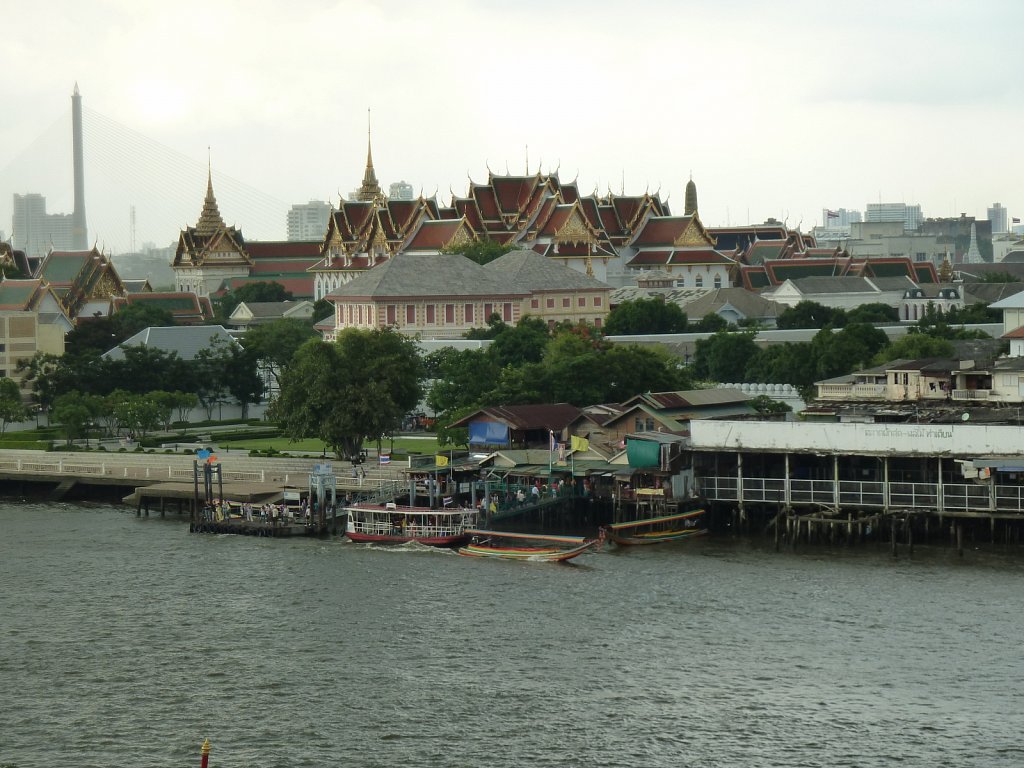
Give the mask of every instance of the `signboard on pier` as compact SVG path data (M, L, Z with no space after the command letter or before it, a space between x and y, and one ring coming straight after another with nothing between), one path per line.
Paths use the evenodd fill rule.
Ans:
M1018 426L954 424L883 424L693 420L690 424L692 449L698 451L764 451L773 452L833 454L973 457L982 456L1012 456L1021 454L1024 431Z

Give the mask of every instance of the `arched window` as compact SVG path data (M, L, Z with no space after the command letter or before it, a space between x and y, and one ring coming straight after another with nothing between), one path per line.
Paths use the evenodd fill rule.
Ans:
M699 274L695 276L695 287L700 288L702 287L703 281L703 276Z
M718 289L722 287L722 279L720 274L716 274L714 278L714 288Z

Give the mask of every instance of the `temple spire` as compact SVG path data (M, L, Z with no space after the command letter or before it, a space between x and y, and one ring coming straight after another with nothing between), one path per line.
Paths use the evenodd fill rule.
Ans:
M696 186L692 178L692 171L685 188L684 207L684 215L689 216L696 214L698 210L697 195Z
M212 186L212 160L208 165L208 185L203 207L196 229L197 235L209 236L227 228L221 216Z
M367 114L367 136L368 140L367 149L367 162L361 187L358 192L357 199L363 201L371 201L382 197L382 191L380 187L373 167L372 156L370 110L368 107Z

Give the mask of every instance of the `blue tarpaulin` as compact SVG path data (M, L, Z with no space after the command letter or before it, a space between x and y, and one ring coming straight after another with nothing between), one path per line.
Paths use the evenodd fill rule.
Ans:
M507 424L489 421L471 421L469 425L469 441L471 445L483 445L501 447L508 447L510 443L509 429Z

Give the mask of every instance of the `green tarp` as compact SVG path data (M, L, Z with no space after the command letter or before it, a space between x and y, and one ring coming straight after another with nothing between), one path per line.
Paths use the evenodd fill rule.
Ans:
M656 468L660 466L660 451L661 443L657 442L641 440L627 440L627 457L630 467L637 468L647 468L652 467Z

